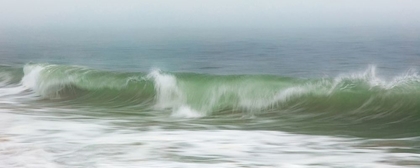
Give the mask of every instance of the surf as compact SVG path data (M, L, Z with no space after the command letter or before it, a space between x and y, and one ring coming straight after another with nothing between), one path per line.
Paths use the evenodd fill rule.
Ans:
M192 73L172 73L154 69L147 73L141 72L116 72L99 70L87 67L66 65L29 63L25 65L20 71L2 67L0 75L8 73L0 78L3 83L18 85L34 93L41 99L68 103L74 105L134 108L171 111L173 117L198 118L229 113L240 113L256 115L295 115L307 120L312 120L317 118L334 120L338 118L358 122L387 119L395 121L406 120L417 122L420 118L420 78L415 70L411 70L387 80L377 76L375 66L368 67L365 71L345 73L335 77L314 78L309 79L268 75L219 75ZM15 78L21 78L19 82Z

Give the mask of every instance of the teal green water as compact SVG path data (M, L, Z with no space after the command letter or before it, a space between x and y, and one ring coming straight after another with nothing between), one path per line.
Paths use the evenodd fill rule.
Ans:
M30 63L21 68L5 66L1 68L5 85L22 85L33 91L47 104L59 104L63 106L83 107L88 109L103 108L112 108L112 110L103 110L102 115L118 115L115 109L122 109L123 113L142 115L143 111L152 110L171 111L172 115L184 118L222 118L231 115L241 116L245 115L276 120L279 125L274 128L282 131L282 125L309 125L301 130L297 129L292 131L305 132L310 128L322 127L314 130L320 132L328 132L332 128L322 128L323 126L334 127L336 132L342 132L345 136L347 131L354 132L350 135L396 137L417 136L419 132L418 125L420 121L420 79L415 72L404 74L387 81L376 76L376 70L373 66L364 71L343 74L336 77L314 78L298 78L269 75L218 75L191 73L176 73L166 72L156 69L149 73L137 72L116 72L94 69L87 67L51 64L38 64ZM258 125L259 129L273 129L272 126ZM377 130L389 132L387 135Z
M279 35L275 37L244 36L221 39L208 38L188 39L170 38L166 41L141 40L137 37L102 43L91 41L63 39L66 43L52 43L47 40L18 40L0 43L0 167L216 167L418 167L420 163L420 78L418 74L420 50L418 37L407 39L399 34L346 34L322 33L317 36L305 36ZM57 37L48 33L44 38Z

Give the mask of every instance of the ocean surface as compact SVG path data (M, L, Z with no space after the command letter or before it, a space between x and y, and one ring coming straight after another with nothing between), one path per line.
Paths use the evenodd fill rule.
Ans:
M3 35L0 41L0 168L68 168L209 167L353 168L391 168L420 167L420 39L419 32L399 30L338 30L273 32L257 31L244 33L238 32L187 31L175 30L158 33L118 32L110 33L90 32L37 32Z

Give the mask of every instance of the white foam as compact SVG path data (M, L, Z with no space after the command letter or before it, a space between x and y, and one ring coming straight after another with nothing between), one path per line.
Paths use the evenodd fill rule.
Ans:
M27 88L32 90L39 95L45 98L54 99L58 99L60 98L59 91L61 91L67 84L71 83L71 81L72 77L70 76L63 78L47 78L49 74L45 72L51 71L51 69L49 68L56 66L54 65L25 65L24 68L24 76L21 81L21 85Z
M348 84L345 84L345 81L358 81L365 82L370 87L367 89L378 88L379 88L387 90L392 89L396 87L403 86L410 83L415 82L417 83L420 82L420 78L415 70L413 69L408 70L407 72L400 75L394 77L390 80L386 80L386 79L377 75L376 70L377 69L375 65L370 65L365 71L361 72L342 74L338 76L335 78L329 91L329 95L330 94L335 90L344 90L352 86Z
M164 109L180 107L185 101L184 95L182 93L179 89L177 85L177 81L175 76L167 74L162 73L158 68L147 75L147 78L152 79L153 79L156 93L156 102L155 107L159 109Z
M400 86L406 86L406 85L414 82L415 83L420 83L420 77L415 69L411 69L406 72L392 79L392 81L388 83L387 88L394 88ZM416 87L415 85L414 87Z
M26 87L35 91L37 91L41 73L44 69L44 67L40 66L25 65L24 68L24 76L21 81L22 85Z
M0 79L2 80L0 83L0 98L8 97L5 99L0 100L1 103L11 104L15 104L19 103L14 100L19 99L24 97L27 97L27 93L23 94L21 94L29 89L31 89L27 86L23 86L21 82L21 84L12 84L8 83L12 80L12 78L11 74L5 73L0 73ZM33 82L27 82L27 83L31 88L35 83ZM28 79L28 81L31 81L33 79Z
M179 88L177 80L175 76L168 74L163 73L157 68L147 75L147 79L153 79L156 93L155 101L156 99L155 108L158 109L168 109L172 110L171 117L184 118L199 118L205 116L206 112L204 111L198 111L190 107L187 103L187 95L183 93L181 89Z
M171 115L172 117L187 118L199 118L204 116L203 113L201 113L192 109L192 108L186 105L182 105L181 107L174 109L174 110Z
M26 88L21 86L16 86L12 87L4 87L0 88L0 97L12 95L15 95L22 92L26 90Z
M149 129L157 126L147 124L140 126L145 129L132 126L122 127L118 123L122 121L92 119L88 120L76 117L70 120L66 117L51 116L46 118L36 116L8 114L4 118L0 118L0 135L10 135L0 142L0 167L18 168L23 167L35 168L71 167L107 167L111 168L124 167L240 167L279 167L283 168L298 167L312 167L318 165L322 167L392 167L390 160L396 161L409 159L414 160L420 156L415 153L401 153L389 152L389 149L395 148L391 143L378 142L379 147L363 147L365 139L336 137L313 135L295 134L278 131L250 130L202 129L187 130L173 129L168 130L162 129ZM418 140L402 139L397 140L403 144L411 144ZM357 164L354 160L358 160Z

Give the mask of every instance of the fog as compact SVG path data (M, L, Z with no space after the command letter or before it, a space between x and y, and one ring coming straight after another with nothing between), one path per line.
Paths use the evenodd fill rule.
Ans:
M0 27L2 31L19 29L24 30L63 29L107 29L111 30L145 28L210 28L225 28L244 29L248 28L263 29L290 28L309 28L348 27L393 27L409 29L420 26L420 1L412 0L372 0L368 1L356 0L310 0L305 1L299 0L264 0L260 1L242 0L202 0L198 1L188 0L164 0L160 1L148 0L128 0L124 1L108 0L97 1L89 0L40 0L36 1L26 0L7 1L3 0L0 4Z

